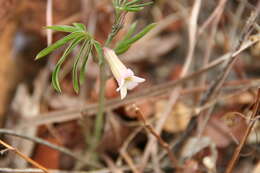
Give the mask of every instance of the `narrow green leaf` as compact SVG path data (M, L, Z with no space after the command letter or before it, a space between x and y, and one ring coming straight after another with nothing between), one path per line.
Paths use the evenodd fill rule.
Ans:
M118 55L122 54L127 51L130 47L132 45L124 45L122 46L121 44L121 47L115 49L115 53Z
M121 54L128 50L130 46L130 45L124 43L134 34L134 33L136 29L137 23L138 22L134 22L130 27L127 33L123 39L117 43L115 47L116 47L115 50L116 54Z
M83 84L85 79L85 75L86 65L90 54L92 50L92 45L90 42L89 46L88 46L84 56L84 58L80 71L80 84Z
M129 39L134 33L136 29L137 23L138 22L134 22L130 27L126 35L122 40L123 41L125 41Z
M129 2L125 4L127 6L135 4L140 1L142 0L131 0L133 1L129 1Z
M119 0L113 0L113 6L115 7L119 5Z
M157 25L154 23L153 23L149 25L144 28L144 29L134 36L132 38L124 39L118 43L115 49L116 54L118 54L118 55L123 53L127 51L131 46L131 44L132 44L137 41L150 31L152 29Z
M121 0L120 5L126 6L125 5L127 1L128 0Z
M156 23L151 23L153 24L150 24L147 26L141 31L133 37L127 40L126 43L128 44L132 44L137 41L144 36L151 30L156 26Z
M80 49L80 50L75 59L73 66L72 74L73 86L75 92L77 93L79 92L79 88L78 75L78 64L80 59L81 59L83 51L85 48L88 42L89 41L85 40L81 48Z
M139 4L128 6L129 8L133 8L144 7L150 5L154 4L152 3L154 2L148 2L140 4Z
M134 22L130 27L127 33L123 39L116 44L115 48L116 54L121 54L123 53L121 49L124 49L126 47L130 48L129 47L127 44L124 43L130 38L131 38L131 37L135 31L136 30L137 22Z
M67 32L74 32L79 31L79 28L74 27L65 25L56 25L52 26L47 26L44 28L54 30L56 31Z
M144 7L132 7L134 8L129 7L125 7L124 9L129 12L136 12L140 11L144 9Z
M47 55L52 52L56 49L60 47L68 42L73 39L77 37L85 35L83 32L74 32L70 34L57 41L48 47L44 49L38 53L35 59L37 60Z
M98 55L99 63L99 65L102 65L104 63L104 59L103 50L100 43L96 41L95 40L94 45L95 49Z
M86 26L84 24L80 23L73 23L74 26L82 30L82 31L86 31Z
M54 70L52 74L52 84L55 90L59 91L60 93L61 91L61 90L58 77L59 72L61 68L61 66L66 59L69 53L71 53L71 52L75 47L78 44L84 39L84 36L77 36L79 37L75 38L74 39L66 49L64 52L62 56L57 63Z

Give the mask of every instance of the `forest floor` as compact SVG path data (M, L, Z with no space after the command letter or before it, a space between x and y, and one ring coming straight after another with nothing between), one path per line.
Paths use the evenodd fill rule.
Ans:
M85 82L81 85L79 95L73 91L72 69L76 48L63 65L60 74L61 93L54 91L51 82L52 72L64 49L62 47L41 60L35 61L36 54L47 46L47 35L54 41L64 37L66 33L54 32L49 35L43 27L49 24L58 25L70 25L75 22L83 23L96 40L103 44L110 33L114 18L114 11L111 0L62 0L38 0L30 1L0 0L0 74L0 162L0 173L38 173L42 172L59 173L121 173L125 172L142 173L163 173L260 173L260 125L259 121L260 85L260 2L256 0L221 0L217 1L185 0L153 0L154 4L137 13L127 13L124 19L124 26L112 41L111 48L115 47L117 41L121 40L133 22L138 21L137 31L154 22L158 25L137 42L126 52L119 56L123 63L135 71L135 74L146 79L138 87L128 93L127 97L121 101L116 81L107 69L108 76L105 87L105 119L102 125L102 135L93 151L89 147L93 139L93 132L96 128L95 121L98 109L99 93L99 66L92 58L88 61ZM96 158L92 157L93 152Z

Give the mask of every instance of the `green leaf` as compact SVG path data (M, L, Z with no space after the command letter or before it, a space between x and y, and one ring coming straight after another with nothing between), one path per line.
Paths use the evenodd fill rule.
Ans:
M123 45L125 46L121 46L120 48L115 49L115 53L118 55L122 54L127 51L130 47L132 45Z
M131 0L133 1L129 1L129 2L125 4L127 6L135 4L140 1L142 0Z
M119 5L119 0L113 0L113 6L115 7Z
M69 53L71 53L71 52L75 47L78 44L86 37L82 36L77 36L79 37L75 38L74 39L66 49L63 54L62 56L57 63L54 70L52 74L52 84L55 90L59 91L60 93L61 91L61 90L58 77L59 72L61 68L61 66L66 59Z
M140 11L144 9L144 7L124 7L125 10L129 12L136 12Z
M125 5L128 0L120 0L120 4L123 5Z
M131 8L144 7L150 5L154 4L152 3L154 2L147 2L145 3L133 5L127 6Z
M57 41L48 47L44 49L38 53L35 59L37 60L47 55L52 52L56 49L60 47L65 44L71 40L80 36L84 36L86 34L82 32L74 32L70 34Z
M80 23L73 23L74 26L82 30L82 31L86 31L86 26L84 24Z
M92 50L92 45L91 42L88 46L84 56L84 58L80 71L80 84L83 84L85 79L85 75L86 65L90 54Z
M154 23L151 24L147 26L141 31L137 34L131 38L124 39L118 43L115 49L116 54L121 54L125 52L130 48L133 43L137 41L150 31L152 29L157 25Z
M130 27L126 35L122 40L122 42L128 40L134 33L136 29L137 23L138 22L134 22Z
M65 25L56 25L52 26L47 26L44 28L54 30L56 31L67 32L74 32L79 31L79 28L74 27Z
M79 61L82 56L82 54L88 42L89 41L85 40L81 48L80 49L80 50L76 57L73 65L72 76L73 83L73 87L76 93L80 92L79 91L79 87L78 76L78 65Z
M124 42L126 42L130 37L131 39L131 37L135 31L136 30L137 22L134 22L130 27L127 33L123 39L116 44L116 49L115 47L116 54L123 54L118 52L121 52L121 49L122 47L126 48L124 47L128 47L129 49L128 45L124 44ZM120 50L118 50L119 48Z
M156 26L156 23L151 23L153 24L150 24L147 26L141 31L133 37L127 40L126 43L128 44L132 44L137 41L144 36L151 30Z
M94 42L94 46L98 55L99 63L99 65L102 65L104 63L104 59L103 50L100 43L96 41Z
M134 22L130 27L127 33L123 39L116 44L116 46L115 51L117 55L118 53L118 55L123 53L129 49L130 45L124 43L134 34L134 33L136 29L137 23L138 22Z

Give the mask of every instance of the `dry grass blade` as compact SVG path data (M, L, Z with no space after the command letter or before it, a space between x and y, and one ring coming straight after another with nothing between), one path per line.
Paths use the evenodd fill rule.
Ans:
M39 164L30 158L25 155L15 148L4 142L5 141L0 140L0 144L1 144L11 151L15 152L15 153L25 160L30 163L34 166L40 169L45 173L50 173L45 167Z

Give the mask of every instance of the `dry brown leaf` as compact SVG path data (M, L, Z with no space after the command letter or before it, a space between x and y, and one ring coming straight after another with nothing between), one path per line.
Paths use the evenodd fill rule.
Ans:
M260 57L260 42L256 43L254 46L250 47L252 48L250 49L253 56L259 59Z
M119 96L119 92L116 91L116 90L118 87L117 83L114 78L111 78L107 80L106 83L105 94L106 98L114 98Z
M247 92L243 92L238 95L235 95L237 96L231 98L226 101L227 103L228 104L232 106L233 105L239 104L243 105L246 104L250 104L254 102L254 95L253 97L252 93Z
M256 165L257 166L253 169L252 173L260 173L260 163L259 161Z
M113 79L115 78L109 78L106 82L105 90L105 94L106 98L114 98L119 96L119 92L116 91L116 90L118 87L117 82ZM91 93L91 96L93 100L97 101L99 96L99 80L96 80L95 87L94 85L94 89Z
M248 137L247 142L247 143L251 144L255 144L260 142L260 124L258 119L255 124L252 131Z
M232 142L236 142L236 143L241 139L244 134L247 125L245 119L240 116L235 112L230 110L230 112L225 113L221 113L218 115L213 115L206 127L206 129L203 134L211 138L217 146L218 147L222 148L227 146L228 145Z
M176 103L173 109L171 114L168 118L164 125L163 129L168 132L173 133L179 132L185 130L189 121L191 117L191 112L192 110L186 105L183 103L179 102L177 103ZM157 102L155 107L156 111L156 117L159 119L161 117L166 105L167 105L167 101L165 100L161 100Z
M33 158L35 161L49 169L57 169L59 168L60 152L56 150L55 150L43 145L40 145L36 148L35 153L35 154ZM60 143L53 137L46 137L45 140L51 143L58 144Z

